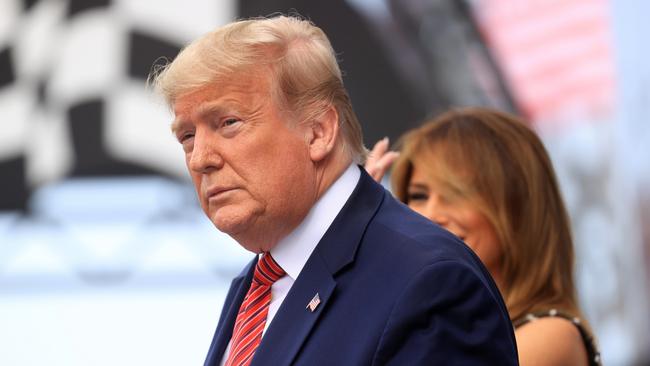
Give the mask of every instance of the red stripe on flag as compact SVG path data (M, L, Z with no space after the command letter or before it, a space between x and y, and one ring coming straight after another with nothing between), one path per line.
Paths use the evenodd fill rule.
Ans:
M572 1L544 0L519 1L515 0L484 0L478 2L475 8L480 25L490 48L501 67L506 81L510 86L515 99L532 120L552 119L560 117L568 111L582 110L587 114L609 112L614 105L615 78L611 44L611 32L609 24L607 3L603 0L576 0Z

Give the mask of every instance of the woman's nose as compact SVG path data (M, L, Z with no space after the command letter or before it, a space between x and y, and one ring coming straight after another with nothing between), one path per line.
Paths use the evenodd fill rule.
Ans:
M448 218L440 204L439 199L436 197L432 196L428 201L426 206L424 215L432 221L437 224L444 227L448 224Z

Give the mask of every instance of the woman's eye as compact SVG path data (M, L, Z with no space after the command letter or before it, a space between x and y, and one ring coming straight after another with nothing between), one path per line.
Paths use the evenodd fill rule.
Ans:
M428 200L428 194L420 192L412 192L414 193L409 192L407 195L407 198L408 202L415 201L424 201Z

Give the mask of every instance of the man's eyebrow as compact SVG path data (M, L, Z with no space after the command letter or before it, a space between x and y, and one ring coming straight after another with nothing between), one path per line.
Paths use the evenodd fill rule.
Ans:
M205 116L223 111L226 107L223 102L217 101L213 101L211 102L207 102L199 105L192 115L193 118L199 117L200 118ZM185 125L190 123L184 118L180 118L176 117L172 122L170 127L173 134Z
M184 119L176 118L172 121L170 127L172 134L176 134L179 129L185 124L186 124Z
M204 116L224 111L227 108L228 104L221 101L210 101L212 102L207 102L200 105L195 111L194 116L204 117Z

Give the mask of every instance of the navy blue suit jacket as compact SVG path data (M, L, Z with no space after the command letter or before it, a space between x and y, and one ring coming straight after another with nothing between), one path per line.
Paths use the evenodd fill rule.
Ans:
M517 365L517 354L512 326L501 297L493 281L474 253L461 241L396 200L362 170L361 178L353 193L313 252L269 326L250 365L338 365ZM218 366L230 339L237 312L250 285L256 258L232 283L205 364L211 366ZM322 301L312 313L306 306L317 292Z

